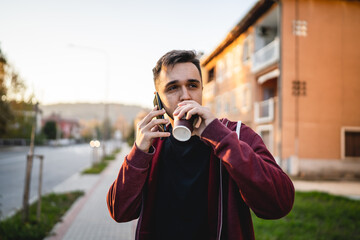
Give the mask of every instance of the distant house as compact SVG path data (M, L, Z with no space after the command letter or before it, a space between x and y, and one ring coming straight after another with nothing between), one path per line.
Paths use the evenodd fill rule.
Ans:
M42 119L42 126L43 126L47 123L45 122L53 121L57 123L57 125L61 131L61 135L60 137L60 132L58 138L63 138L68 139L72 138L73 139L80 139L81 136L80 131L81 130L80 125L78 120L62 118L60 115L54 113L49 116Z
M209 106L218 117L227 117L234 120L241 120L259 133L269 149L283 168L292 174L305 176L334 178L343 177L360 177L360 48L358 42L360 35L360 2L341 0L283 0L277 1L259 0L214 50L201 60L203 70L204 88L203 101L205 105Z

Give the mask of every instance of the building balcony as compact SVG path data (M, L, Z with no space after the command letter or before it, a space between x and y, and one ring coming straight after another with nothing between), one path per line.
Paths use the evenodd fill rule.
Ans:
M254 119L255 123L259 124L272 122L274 119L274 98L270 98L270 99L263 101L254 103Z
M274 40L265 46L254 53L252 57L252 72L255 73L279 61L279 40L280 39L276 38Z

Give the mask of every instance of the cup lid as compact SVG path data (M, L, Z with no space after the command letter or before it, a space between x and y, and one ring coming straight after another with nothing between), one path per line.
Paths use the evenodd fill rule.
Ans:
M173 134L174 138L178 140L179 141L188 141L191 137L191 132L187 127L183 126L175 126L173 129Z

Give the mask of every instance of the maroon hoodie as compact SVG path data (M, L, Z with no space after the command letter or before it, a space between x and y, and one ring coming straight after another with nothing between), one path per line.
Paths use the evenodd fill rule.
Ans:
M240 127L240 141L235 131L237 123L224 119L220 120L216 119L208 125L201 135L201 139L213 148L210 156L208 194L208 224L210 231L210 240L226 239L231 240L254 239L254 232L249 208L260 218L269 219L278 219L289 213L292 208L294 200L294 188L292 182L276 163L273 157L264 144L260 136L244 124ZM111 216L116 222L124 222L139 218L136 235L136 239L143 240L153 239L155 195L157 184L158 161L164 141L156 138L153 144L151 153L145 153L138 149L135 144L130 152L126 157L121 167L117 178L111 186L107 195L108 208Z

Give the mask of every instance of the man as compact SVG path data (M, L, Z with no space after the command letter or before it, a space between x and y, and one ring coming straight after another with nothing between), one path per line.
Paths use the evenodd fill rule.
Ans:
M208 108L202 106L202 91L203 87L200 64L193 51L179 51L175 50L165 54L158 62L153 70L155 86L165 109L154 108L137 126L136 142L122 164L117 178L111 186L107 196L109 212L115 221L122 222L139 218L135 239L187 239L255 239L249 207L259 217L267 219L281 218L291 211L294 199L294 188L292 182L276 163L273 157L264 144L260 136L242 123L240 130L240 139L235 131L237 123L224 119L216 119ZM165 132L159 131L158 124L167 124L170 130L175 118L190 118L197 115L198 120L190 140L186 142L179 142L171 135L171 131ZM155 119L164 113L168 115L170 119Z

